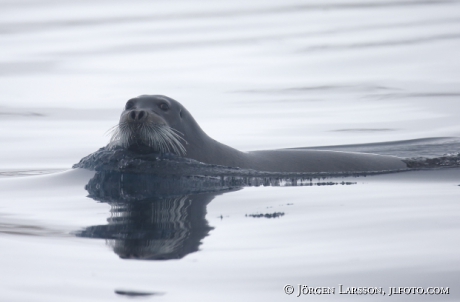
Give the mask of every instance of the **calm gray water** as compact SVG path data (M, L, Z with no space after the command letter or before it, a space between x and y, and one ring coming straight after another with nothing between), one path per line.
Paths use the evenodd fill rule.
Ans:
M460 78L460 1L298 1L288 0L215 2L211 1L89 1L0 1L0 215L0 291L5 301L103 301L124 300L133 296L152 301L278 301L301 299L320 301L439 301L459 301L460 171L455 168L332 180L336 185L318 186L251 187L195 194L178 191L173 182L167 199L149 196L149 202L128 203L139 191L136 187L123 196L106 195L105 191L84 189L94 173L82 170L66 171L83 157L108 143L107 129L115 125L127 99L142 94L164 94L181 102L211 137L241 150L288 148L310 148L377 153L406 157L436 157L459 152ZM382 287L387 295L362 296L343 294L297 296L298 285L329 287ZM389 287L450 287L449 295L389 295ZM286 296L284 286L293 284L296 293Z

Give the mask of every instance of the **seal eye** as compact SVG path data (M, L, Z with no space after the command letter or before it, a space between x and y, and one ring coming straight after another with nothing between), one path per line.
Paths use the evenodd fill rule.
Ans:
M164 111L168 111L169 110L169 106L165 103L160 103L159 106L160 109Z
M128 101L125 106L125 110L128 110L134 107L134 102L132 101Z

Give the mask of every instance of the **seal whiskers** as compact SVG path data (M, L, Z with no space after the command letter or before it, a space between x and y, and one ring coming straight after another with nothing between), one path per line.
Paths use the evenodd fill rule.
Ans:
M187 143L180 132L166 125L150 124L144 123L132 124L128 122L121 122L107 131L111 134L110 145L111 147L120 146L124 148L127 148L133 145L143 144L148 147L152 148L152 151L163 153L170 152L182 156L186 154L186 149L182 143Z

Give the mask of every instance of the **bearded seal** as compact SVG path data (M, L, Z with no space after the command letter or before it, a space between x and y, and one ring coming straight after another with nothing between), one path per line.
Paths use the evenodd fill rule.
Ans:
M162 95L143 95L128 100L120 117L119 124L112 129L112 136L108 147L120 146L132 151L142 153L158 152L165 153L171 153L209 164L272 172L357 172L398 170L407 169L407 165L397 157L358 153L334 151L304 150L270 150L243 152L214 140L205 133L186 108L177 101Z

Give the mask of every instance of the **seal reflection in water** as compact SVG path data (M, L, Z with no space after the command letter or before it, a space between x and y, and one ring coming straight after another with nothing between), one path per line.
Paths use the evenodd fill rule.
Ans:
M204 180L169 176L128 173L110 172L97 172L85 187L91 198L100 202L107 203L111 206L111 216L107 219L108 224L88 227L75 233L80 237L107 239L114 252L124 259L164 260L173 259L179 259L190 253L198 251L201 241L212 229L205 218L207 204L217 195L222 193L197 189L199 182ZM219 183L215 181L208 186L215 190L220 190ZM223 193L231 190L228 188L222 188Z
M399 170L408 168L406 164L400 159L396 157L344 152L309 150L295 150L291 149L242 152L219 142L208 136L200 127L188 110L178 102L168 97L159 95L144 95L128 100L120 118L119 124L112 129L113 133L109 147L119 146L138 153L149 153L153 152L172 153L209 164L272 172L346 172Z
M128 173L111 170L105 171L97 171L84 188L88 191L88 197L111 206L110 216L107 220L108 224L91 226L75 232L75 236L90 238L106 239L107 243L120 258L127 259L158 260L179 259L191 253L198 251L204 237L208 236L213 227L209 226L206 216L207 212L206 206L217 196L235 191L247 186L298 186L351 185L351 183L324 182L324 178L312 179L305 179L292 177L288 179L264 177L245 177L231 176L227 177L179 175L165 175L160 167L158 175L146 173Z

